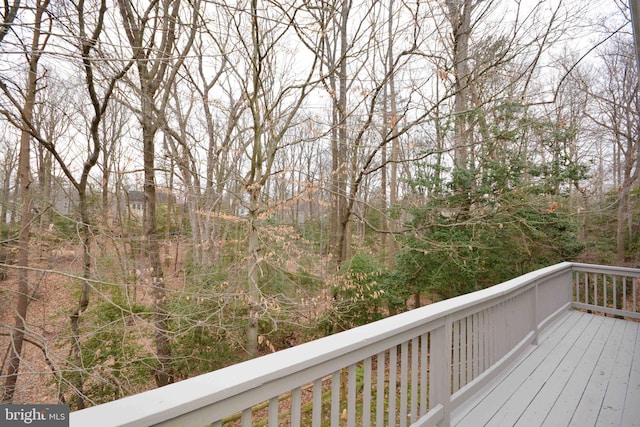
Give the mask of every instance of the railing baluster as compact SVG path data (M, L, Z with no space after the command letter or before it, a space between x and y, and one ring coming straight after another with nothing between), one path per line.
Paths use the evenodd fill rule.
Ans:
M472 381L474 377L475 351L475 323L474 314L467 315L467 377L466 384Z
M473 317L473 327L474 331L473 338L474 339L473 348L474 359L473 366L473 378L475 378L479 375L480 369L480 324L479 326L480 320L479 313L475 313Z
M430 370L429 361L429 357L428 342L430 334L426 333L421 336L420 378L420 410L419 415L421 416L427 413L428 407L428 400L429 368Z
M388 390L389 388L388 397L388 425L396 425L396 397L397 389L396 391L397 377L397 347L393 346L389 351L389 369Z
M511 300L506 300L502 305L502 319L501 324L504 338L501 342L501 348L499 358L505 355L511 341L510 331L509 326L509 317L512 313L511 312Z
M506 319L507 309L507 302L502 302L499 306L498 328L499 332L497 336L498 348L497 357L498 361L505 353L505 349L508 338L507 335Z
M507 339L505 343L505 351L501 354L503 355L507 353L509 348L512 346L514 334L514 329L516 329L518 320L521 316L513 317L518 311L516 304L517 304L516 299L512 297L506 303L506 310L505 327L506 335Z
M638 312L637 299L638 289L637 291L638 279L632 279L632 283L633 301L633 313Z
M523 307L521 304L521 297L520 296L514 297L509 301L510 310L509 311L509 319L514 319L515 321L510 321L506 323L510 340L508 346L510 348L516 340L519 335L522 328L523 320L528 318L526 311L523 311Z
M363 367L363 402L362 419L362 423L363 427L368 427L371 423L371 409L372 375L372 360L370 356L364 360Z
M609 302L608 301L608 292L607 275L603 274L603 296L604 294L603 301L603 305L604 307L608 307Z
M269 400L268 411L268 422L270 427L276 427L279 425L278 418L278 411L279 401L278 397L274 397Z
M518 317L514 317L518 320L512 328L512 340L510 344L510 348L516 343L517 343L522 335L523 330L525 330L529 319L527 307L523 305L523 295L515 297L515 303L513 304L512 315L513 315L519 311L523 314Z
M479 351L479 366L480 372L484 372L486 369L486 336L487 332L486 317L486 311L482 311L480 315L480 329L479 340L480 344Z
M453 336L452 341L453 371L452 378L453 386L453 390L456 391L460 388L460 373L461 369L460 367L461 363L460 356L461 347L460 332L460 320L452 323L452 330Z
M322 379L316 379L313 384L313 396L312 419L312 427L321 427L322 411Z
M492 364L496 362L500 359L501 355L501 351L502 343L504 339L504 327L502 319L503 308L502 304L498 304L497 306L493 308L493 328L494 334L493 341L494 345L493 358Z
M450 424L451 380L451 353L440 349L451 349L451 323L448 317L445 321L445 325L430 332L429 352L430 358L430 365L429 404L431 409L440 404L444 407L444 418L440 424L445 426Z
M331 426L334 427L339 426L340 416L340 392L341 380L340 382L341 371L335 371L331 376Z
M480 366L481 372L485 368L483 359L489 359L489 345L490 313L491 309L488 308L479 313L479 326L480 332L479 336L480 354L481 361L480 362Z
M521 335L521 331L523 330L523 325L528 318L526 311L527 310L523 311L522 300L522 295L515 297L511 303L511 311L510 315L512 319L517 319L515 323L511 326L511 322L508 323L510 331L511 340L509 344L509 348L513 347L514 344L518 342ZM523 313L524 315L517 316L517 312Z
M376 386L376 425L380 426L384 425L385 406L385 381L386 359L386 352L382 352L377 355L376 360L377 377Z
M627 310L627 277L623 277L623 292L622 305L621 309L623 310Z
M491 307L487 310L488 318L488 328L487 330L489 334L488 341L488 362L491 366L495 361L495 342L496 338L495 319L495 311L496 311L495 307Z
M347 395L347 426L354 426L355 424L357 408L356 407L356 401L357 379L357 364L349 365L348 372Z
M466 374L465 378L464 385L468 384L473 378L473 322L472 315L466 316Z
M613 276L613 308L616 309L617 309L617 276Z
M410 413L411 417L409 421L413 422L417 419L418 411L418 394L419 390L418 375L421 368L419 364L420 337L415 337L411 343L411 362L410 366L411 374L411 404Z
M589 273L586 272L584 275L584 283L585 297L585 301L583 301L587 304L589 304L589 291L588 287L589 285Z
M604 307L606 307L606 300L604 294L603 286L602 283L604 282L605 278L604 274L598 274L597 279L599 284L600 284L598 288L599 290L599 300L597 301L602 301L601 306L599 302L599 306Z
M492 329L491 322L492 310L493 309L489 308L483 311L483 319L482 328L483 332L482 337L482 357L483 361L482 370L486 370L491 364L491 353Z
M494 307L491 307L486 310L486 315L487 329L486 327L487 335L487 347L486 351L487 365L490 366L493 362L494 340L495 335L495 331L493 322L494 312Z
M466 346L467 338L466 318L460 319L460 379L459 388L462 388L466 383L466 350L467 352Z
M291 391L291 427L299 427L302 421L301 417L302 397L302 391L301 386Z
M467 316L467 377L466 384L472 381L474 377L475 351L474 345L475 343L475 330L474 313Z
M523 318L521 334L518 341L523 337L530 331L534 330L533 325L533 313L534 303L531 297L532 293L532 290L528 290L522 297L524 306L524 310L527 316Z
M408 342L406 341L401 344L401 361L400 374L401 378L400 383L400 421L399 425L402 427L407 426L408 400Z
M252 408L247 408L242 411L241 418L241 426L244 427L251 427L252 425Z

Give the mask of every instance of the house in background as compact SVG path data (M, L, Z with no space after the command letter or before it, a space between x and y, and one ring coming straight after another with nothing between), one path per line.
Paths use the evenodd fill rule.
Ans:
M156 212L159 230L168 231L175 231L175 228L180 226L181 221L181 217L185 207L183 203L177 203L177 197L167 188L158 187L156 191ZM122 206L122 218L129 222L131 225L140 224L144 221L145 199L144 191L134 190L124 191L125 197L125 202Z
M53 189L50 202L50 206L60 215L65 216L72 216L76 211L78 200L78 194L76 189L72 187L66 186L55 185Z
M145 205L145 196L143 191L136 190L126 191L126 196L127 208L133 216L142 221ZM169 189L158 188L156 194L156 202L158 206L163 206L176 205L176 196L167 190Z
M135 190L126 192L126 207L131 216L140 221L142 221L144 212L145 201L144 192Z
M63 217L78 218L78 193L74 187L61 182L57 182L45 192L36 187L31 196L34 201L32 215L37 216L44 226ZM104 213L99 201L100 193L91 192L90 203L91 215L108 215L111 224L115 226L121 225L120 221L125 220L133 224L142 224L144 216L145 202L144 192L137 190L124 190L121 194L109 193L110 204L109 211ZM162 225L172 226L180 222L179 217L184 211L184 204L177 202L177 197L166 188L158 187L156 195L158 219ZM20 200L15 191L7 192L6 200L0 200L3 206L0 216L1 224L20 221ZM120 200L116 202L118 196Z
M60 216L73 216L77 213L78 197L76 189L71 186L56 181L44 193L41 187L35 186L31 193L31 198L33 201L33 215L50 215L51 210ZM4 216L4 223L9 223L13 215L15 221L19 220L20 214L20 196L14 191L6 193L6 200L2 200Z

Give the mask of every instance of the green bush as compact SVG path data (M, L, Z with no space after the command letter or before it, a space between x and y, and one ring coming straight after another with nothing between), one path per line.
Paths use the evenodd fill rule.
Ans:
M73 241L78 239L80 231L79 230L80 224L77 220L72 217L62 215L54 211L51 215L52 223L57 236L64 240L68 240Z
M398 259L398 269L406 273L408 285L413 292L436 293L442 298L448 298L496 284L547 265L576 259L584 249L584 244L578 240L576 223L573 217L562 211L559 205L554 204L552 209L533 208L536 204L509 202L492 209L492 214L475 217L471 214L463 218L440 215L437 208L424 208L417 212L411 225L420 231L407 236L404 241L404 248Z
M73 384L77 383L75 378L79 375L83 377L84 387L83 392L88 399L97 404L111 401L146 388L156 359L149 349L143 345L145 335L150 339L151 335L150 330L145 325L150 312L146 306L126 303L120 295L116 295L112 300L94 304L85 314L84 324L90 324L85 335L89 337L81 341L82 366L65 371L64 376Z
M387 282L386 272L381 268L379 261L371 255L360 253L355 255L345 264L343 273L337 277L332 290L334 297L334 307L337 317L335 321L337 329L342 330L369 323L383 318L388 314L387 299L387 290L385 286Z
M169 325L172 336L172 358L171 367L177 379L182 379L221 368L242 360L243 356L239 343L244 333L243 314L244 306L241 293L227 282L228 272L216 265L212 265L207 269L190 263L187 268L189 283L184 291L173 295L166 310L171 314Z

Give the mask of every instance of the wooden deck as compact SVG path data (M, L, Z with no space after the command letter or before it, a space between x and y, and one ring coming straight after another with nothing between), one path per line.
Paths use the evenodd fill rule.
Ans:
M623 427L640 426L640 322L618 319L576 311L569 311L546 329L539 338L539 345L531 346L493 381L452 413L452 426L553 426L618 426Z

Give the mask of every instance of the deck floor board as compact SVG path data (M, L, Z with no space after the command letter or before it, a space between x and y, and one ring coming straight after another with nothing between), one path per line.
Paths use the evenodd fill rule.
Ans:
M640 323L569 310L540 336L539 344L528 349L500 375L463 406L452 413L452 424L459 426L570 426L640 426Z
M632 357L632 362L629 374L629 379L622 417L621 426L630 426L635 427L640 426L640 324L636 322L636 338L634 350Z
M597 425L608 426L613 426L622 425L622 418L625 401L628 393L628 388L633 362L634 349L638 341L639 324L636 322L627 322L625 328L619 352L617 356L598 416ZM636 359L636 363L640 362Z

